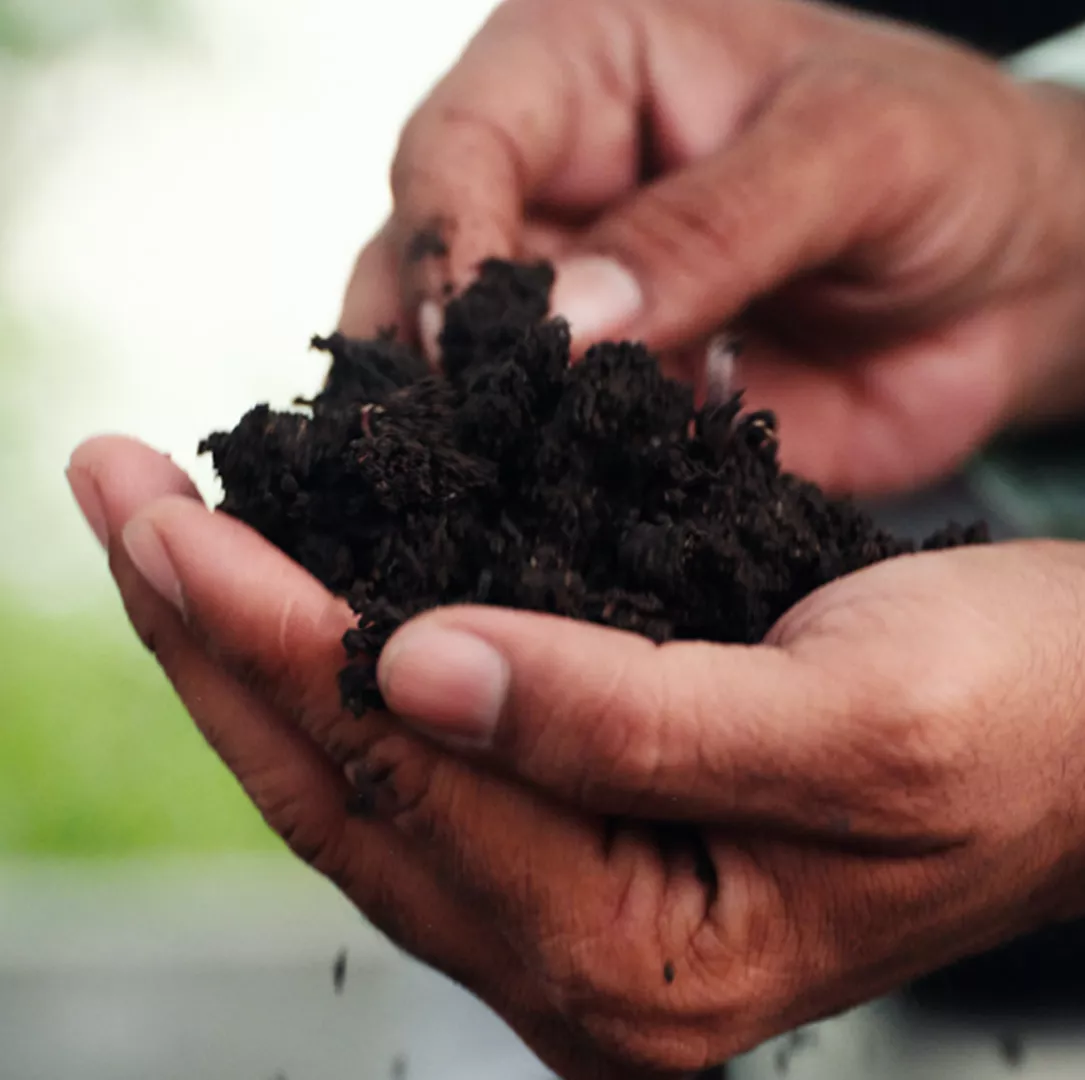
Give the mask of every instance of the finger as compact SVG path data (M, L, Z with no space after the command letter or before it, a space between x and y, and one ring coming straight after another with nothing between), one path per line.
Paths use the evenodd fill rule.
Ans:
M607 857L601 821L559 807L532 790L493 776L379 719L349 720L365 736L351 751L342 739L332 739L346 771L373 794L376 817L400 838L410 859L424 866L447 897L462 898L477 920L499 930L528 986L520 1002L508 989L509 958L489 941L482 945L506 979L503 984L481 982L483 989L531 1040L552 1003L541 1008L533 994L569 986L563 993L589 994L603 1044L628 1028L630 1012L680 1031L685 1020L673 1021L665 966L653 950L629 950L622 936L603 933L619 916L637 925L651 918L654 934L667 955L684 956L691 934L705 919L707 885L693 860L665 858L648 840L615 843ZM177 569L177 584L163 589L157 571L147 575L170 600L181 599L186 616L210 642L252 654L245 666L278 681L273 698L286 704L285 723L299 732L328 734L327 715L340 713L334 698L334 670L305 671L298 661L284 663L279 628L300 617L293 653L309 648L316 659L338 641L319 632L324 591L250 530L184 500L169 497L143 508L124 533L130 547L133 524L154 527ZM708 989L699 985L680 996L691 1016L703 1008ZM459 979L477 987L488 971L476 957ZM567 935L585 934L594 944L570 958ZM443 935L436 942L407 940L414 951L451 948ZM316 593L307 599L302 588L287 588L291 567ZM407 924L394 931L402 937L417 927L413 906L405 906ZM213 688L197 686L181 692L210 701L217 696ZM266 710L264 694L245 699ZM449 971L449 953L442 952L437 962ZM549 1045L543 1048L553 1062L563 1061ZM251 609L238 622L237 609Z
M146 506L165 495L200 514L207 514L187 477L166 457L133 440L114 437L91 440L74 453L71 468L83 482L93 481L98 513L110 551L111 566L135 629L158 659L202 731L233 772L247 785L257 804L279 830L312 837L327 834L331 847L340 852L348 790L346 780L298 733L285 728L269 710L211 664L187 634L179 616L146 582L128 558L120 539L126 524ZM290 805L303 816L290 827L273 798ZM317 844L298 843L311 858Z
M360 340L371 340L383 331L394 327L405 340L413 340L416 330L413 320L406 320L401 306L397 272L398 258L392 241L390 225L386 224L361 252L355 264L345 296L338 328L345 336Z
M471 281L481 259L522 255L525 209L551 219L584 220L637 187L646 167L671 170L721 147L761 89L794 54L800 35L781 34L780 20L812 24L801 4L771 12L756 4L667 6L605 1L588 7L563 0L520 0L501 5L459 62L407 124L393 169L397 245L402 254L407 306L412 309L423 299L439 302L446 284L458 290ZM635 301L627 279L617 282L618 295L626 304ZM599 270L590 264L582 268L582 280ZM437 258L411 258L411 254L435 251Z
M174 605L209 652L241 681L257 690L275 707L293 718L322 749L342 762L375 734L380 718L367 717L363 723L341 705L337 675L348 664L342 636L357 623L346 603L330 594L315 578L252 530L229 516L172 496L145 505L124 527L124 544L146 579Z
M804 273L832 262L852 248L872 246L928 200L932 178L944 164L934 125L924 122L923 109L904 106L861 74L815 72L790 76L718 153L650 186L603 217L581 240L597 279L586 287L583 271L586 256L558 268L553 307L570 318L576 343L587 334L641 338L657 349L667 349L711 334L754 300ZM618 288L620 282L634 282L641 301L632 315L627 298L633 287Z
M103 500L102 485L108 483L112 513L126 520L141 506L158 497L174 495L201 502L198 490L188 476L166 456L136 440L121 436L100 436L85 441L73 453L67 469L67 477L77 502L103 547L109 546L110 522L106 517L106 505Z
M1020 368L1012 319L986 312L980 317L958 322L949 331L913 336L902 345L868 352L859 363L834 363L789 356L757 342L739 359L734 376L735 387L743 389L749 409L771 409L779 419L781 466L815 482L831 494L880 495L912 489L947 474L996 431L1019 396Z
M461 60L421 106L404 131L392 173L398 244L402 253L409 302L426 298L437 300L446 281L459 290L473 279L476 267L486 257L514 257L520 253L525 205L560 167L577 132L579 103L594 96L596 107L589 123L597 133L610 132L595 154L596 170L582 180L574 198L595 187L595 198L602 201L634 182L636 170L634 52L625 33L614 51L584 19L571 19L564 5L554 5L546 16L522 3L502 6L472 43ZM607 50L607 61L621 90L602 99L583 81L591 75L581 56ZM562 32L575 24L577 33L561 43ZM434 251L437 258L419 258Z
M354 717L340 705L337 675L347 660L340 639L353 620L347 609L304 571L251 530L224 515L210 513L188 500L169 497L144 506L124 527L124 545L145 580L182 613L185 623L227 668L258 689L256 700L269 703L346 773L372 812L396 831L454 895L467 894L502 925L516 928L525 941L531 928L568 917L567 876L553 872L557 866L575 867L579 878L595 880L601 904L610 897L614 882L601 880L600 825L554 809L534 793L488 776L379 714Z
M489 929L444 886L411 847L409 837L392 826L348 815L347 806L358 809L356 793L340 768L297 727L214 663L190 636L176 610L147 584L130 560L120 540L125 525L150 502L172 492L203 514L190 481L166 457L130 439L104 438L89 441L72 456L81 484L92 478L98 513L111 554L111 566L133 626L153 653L207 741L236 776L263 817L297 855L334 881L380 929L421 959L434 964L476 992L506 999L512 1012L526 1012L520 988L510 985L518 964Z
M426 307L424 316L407 318L402 300L398 274L398 255L393 242L391 225L387 224L363 250L356 261L345 296L339 323L339 331L351 339L369 340L394 327L399 338L420 346L434 366L439 360L438 340L443 316L439 306L446 298L442 289L440 299ZM554 262L569 250L573 243L571 230L558 224L542 220L527 220L523 230L523 252L526 259ZM444 249L438 238L430 238L432 246L419 245L414 254L419 261L432 260Z
M360 816L354 790L342 771L300 730L215 664L187 633L177 613L153 593L122 553L114 558L114 571L132 621L154 654L203 736L238 780L268 825L284 840L293 853L336 884L382 932L421 960L434 964L476 991L492 984L498 974L490 967L489 956L500 951L491 934L460 906L459 897L436 880L427 862L400 831L376 818Z
M679 643L658 647L639 636L543 615L464 607L422 615L392 638L380 660L379 682L391 710L431 737L482 755L573 805L609 814L701 821L755 821L835 835L885 834L890 805L869 806L869 790L898 791L906 781L907 763L899 761L879 724L887 691L856 657L855 671L810 659L794 649Z
M529 861L571 856L571 835L578 835L576 847L588 862L597 858L598 833L559 820L531 797L500 781L483 782L472 768L376 713L357 718L341 705L337 676L347 661L341 637L356 622L345 604L331 596L313 577L247 527L225 515L211 513L189 501L172 497L147 504L126 526L123 541L147 580L182 611L187 624L222 662L281 711L354 778L356 785L379 804L376 808L468 880L486 881L488 896L509 891L490 886L495 877L522 890L531 878L522 851L530 851ZM516 821L517 828L509 833L486 826L496 820Z

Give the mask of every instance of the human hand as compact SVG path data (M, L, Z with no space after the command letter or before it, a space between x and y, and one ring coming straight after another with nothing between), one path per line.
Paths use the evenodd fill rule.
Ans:
M1015 83L994 64L931 36L811 3L788 0L517 0L503 5L406 128L393 171L394 212L388 226L360 257L342 316L343 331L359 337L390 323L413 325L420 310L423 340L433 342L445 283L462 288L483 256L550 257L561 268L553 307L570 318L580 346L614 335L643 339L696 379L707 337L739 315L746 346L736 378L755 408L773 408L782 420L784 465L831 489L868 493L912 486L948 471L1006 422L1064 413L1085 406L1085 187L1085 103L1071 92Z
M72 485L105 542L129 615L205 734L276 830L396 941L480 994L564 1077L579 1080L681 1075L1048 921L1085 912L1082 841L1085 782L1085 550L1076 545L1039 544L971 549L896 559L835 583L795 607L761 646L654 645L633 635L532 614L456 608L426 615L402 629L381 658L382 690L400 719L344 714L335 687L350 613L295 564L237 521L207 512L182 474L164 458L128 440L97 440L73 457Z

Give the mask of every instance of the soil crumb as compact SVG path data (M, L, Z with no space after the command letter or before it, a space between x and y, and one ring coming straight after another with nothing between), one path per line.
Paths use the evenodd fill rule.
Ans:
M1018 1034L1005 1034L999 1038L998 1043L1001 1059L1012 1069L1020 1069L1025 1056L1024 1039Z
M334 990L337 996L341 996L345 990L347 974L348 958L348 953L346 949L342 949L336 956L333 963L332 972Z
M393 632L410 617L438 605L481 603L552 613L635 632L660 643L674 639L756 644L797 601L836 578L915 548L879 529L850 502L829 500L819 489L779 470L776 419L770 412L743 412L741 394L697 411L691 389L664 377L653 355L640 343L599 343L573 366L567 324L547 317L554 271L547 264L521 265L494 260L483 264L477 284L448 303L441 345L445 372L434 376L418 351L385 335L371 342L350 341L337 334L313 342L332 357L323 391L292 413L254 407L231 433L214 434L203 442L225 487L222 509L253 527L349 602L360 621L344 640L349 659L340 681L344 703L357 712L383 704L374 677L376 659ZM985 528L948 526L921 546L929 550L985 540Z

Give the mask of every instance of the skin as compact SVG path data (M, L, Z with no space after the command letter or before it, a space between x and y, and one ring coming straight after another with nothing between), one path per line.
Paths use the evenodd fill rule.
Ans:
M82 445L68 471L75 495L105 547L129 616L203 731L276 831L398 943L479 993L565 1078L583 1080L682 1075L1046 922L1085 915L1085 548L1070 544L1018 544L901 558L830 585L796 607L756 647L651 644L615 631L493 609L443 609L404 627L381 659L380 682L394 715L346 716L334 680L351 614L308 575L242 525L205 509L188 479L159 453L112 437ZM1084 108L1070 93L1015 85L982 60L923 36L783 0L551 0L505 5L407 128L394 173L395 215L361 257L342 320L350 333L407 319L448 280L462 286L481 254L607 255L634 271L644 303L623 328L695 367L704 339L742 312L750 343L740 375L755 403L777 406L794 465L834 487L883 490L942 472L1002 423L1070 410L1082 402ZM447 253L409 258L413 237L439 220ZM653 150L645 170L644 117Z
M386 324L413 325L418 304L468 280L486 255L614 258L634 275L645 297L641 314L614 321L592 318L596 338L625 335L670 352L677 370L695 371L704 339L740 315L747 346L739 379L754 407L772 407L782 419L785 464L832 490L869 493L907 488L942 474L1008 421L1061 414L1085 404L1082 237L1085 233L1085 191L1077 180L1085 154L1085 107L1076 94L1047 87L1023 88L980 57L924 35L808 3L762 0L521 0L502 7L406 127L392 172L395 212L387 227L362 253L344 306L343 327L358 336ZM449 247L444 259L410 257L415 237L437 226ZM556 308L585 308L585 295L558 285Z

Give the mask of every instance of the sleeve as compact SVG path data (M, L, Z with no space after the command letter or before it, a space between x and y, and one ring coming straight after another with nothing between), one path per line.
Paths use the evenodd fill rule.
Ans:
M912 23L954 38L1000 57L1010 56L1066 31L1080 23L1085 15L1081 0L848 0L847 6L875 15Z
M1085 22L1075 29L1033 47L1010 59L1007 66L1020 77L1031 80L1042 80L1060 83L1085 90Z

